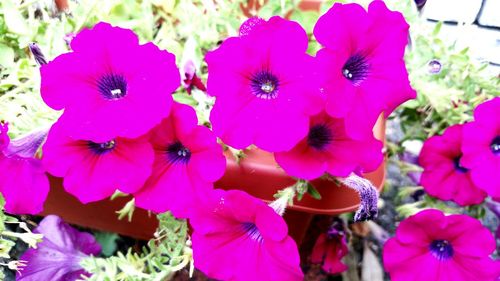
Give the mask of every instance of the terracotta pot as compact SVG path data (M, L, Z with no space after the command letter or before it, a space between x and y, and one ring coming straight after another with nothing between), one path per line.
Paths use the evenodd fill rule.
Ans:
M55 2L57 9L59 12L63 12L67 10L68 10L69 7L68 0L55 0Z
M143 209L136 209L132 221L123 220L119 221L115 212L121 209L130 197L118 198L112 201L105 200L84 205L63 190L62 179L51 177L51 190L45 204L44 215L51 214L57 214L70 223L100 230L112 232L141 239L147 239L151 238L157 226L156 217ZM271 201L277 190L292 185L295 181L277 166L272 154L256 149L251 149L246 156L238 165L230 153L226 153L228 163L227 170L222 179L215 183L215 188L230 189L240 189L266 201ZM313 184L321 194L323 200L317 200L307 195L301 201L297 201L284 213L290 229L290 233L298 243L302 240L304 234L314 214L322 214L333 215L356 210L359 204L359 195L351 189L337 185L330 181L314 180ZM383 186L385 174L385 162L375 171L365 176L380 190ZM377 139L384 140L385 126L385 121L381 117L374 129Z
M268 0L248 0L245 2L240 3L240 7L242 11L245 16L250 17L254 16L260 9L263 5L261 3L265 4ZM325 1L323 0L301 0L298 6L300 10L307 11L319 11L322 3ZM289 19L290 13L285 16Z

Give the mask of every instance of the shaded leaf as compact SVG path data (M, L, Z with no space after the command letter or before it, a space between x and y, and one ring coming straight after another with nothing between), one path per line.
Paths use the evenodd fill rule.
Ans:
M0 43L0 65L6 68L7 68L11 67L14 63L15 54L13 49L8 46L5 45Z

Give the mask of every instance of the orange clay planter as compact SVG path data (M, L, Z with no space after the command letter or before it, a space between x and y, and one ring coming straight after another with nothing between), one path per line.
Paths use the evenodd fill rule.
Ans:
M151 239L158 223L154 214L141 209L136 209L131 223L124 219L119 221L115 212L119 210L129 201L131 197L121 197L112 201L105 200L84 205L71 195L65 192L62 186L62 179L51 177L51 189L47 200L45 204L44 215L56 214L63 218L66 222L95 229L112 232L140 239ZM246 152L246 157L238 164L230 153L226 151L227 163L227 169L224 177L215 183L215 188L228 189L239 189L245 191L254 196L269 202L273 200L273 196L278 190L294 184L295 180L287 175L275 162L272 154L257 149L253 149ZM289 226L290 235L300 244L314 214L336 215L357 210L359 203L359 196L355 191L343 186L337 186L334 182L323 180L316 180L312 182L322 196L322 200L317 200L306 194L301 201L295 201L293 206L289 207L284 216ZM375 171L364 176L381 190L383 186L385 175L385 162ZM384 141L385 127L385 121L381 117L374 128L375 137Z

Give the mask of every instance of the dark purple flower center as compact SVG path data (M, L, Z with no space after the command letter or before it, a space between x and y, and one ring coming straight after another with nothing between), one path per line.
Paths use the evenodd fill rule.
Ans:
M445 240L434 240L430 245L430 250L434 257L441 261L450 259L453 255L454 253L452 245L447 241Z
M90 141L87 142L88 147L96 154L99 155L107 153L112 151L116 146L116 142L113 140L110 141L102 143L97 143Z
M490 146L491 150L494 154L500 154L500 136L496 136L493 140Z
M327 145L331 143L333 139L331 130L325 125L321 124L319 124L311 127L308 134L307 139L307 144L312 147L318 150L320 150L324 149Z
M250 222L245 222L247 223L243 223L243 229L248 236L253 240L260 242L261 242L263 238L260 232L255 224Z
M103 97L109 100L114 100L124 98L127 94L127 81L123 75L116 74L110 73L112 74L106 74L100 77L97 81L97 86L99 91Z
M186 164L189 162L191 155L191 151L180 142L178 141L169 145L166 150L168 159L170 163L179 163Z
M363 55L359 54L354 54L347 60L342 69L342 73L345 78L351 81L355 84L358 84L367 78L369 71L369 67L368 63L366 59Z
M461 167L460 160L462 156L461 155L457 157L456 157L453 159L455 170L461 173L465 173L469 171L468 169L462 166Z
M279 82L278 78L267 70L265 70L254 73L250 79L251 89L252 93L256 96L263 99L273 99L277 97L279 88Z

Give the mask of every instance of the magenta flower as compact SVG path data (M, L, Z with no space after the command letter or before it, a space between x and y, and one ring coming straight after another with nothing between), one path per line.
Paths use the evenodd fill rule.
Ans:
M442 200L453 200L458 204L463 206L482 203L487 194L475 186L471 178L470 170L459 164L462 157L461 147L462 139L462 125L455 125L446 129L442 136L434 136L430 138L425 142L419 157L419 163L424 169L420 181L426 192L431 195Z
M461 159L461 164L470 169L471 176L474 183L480 188L496 199L500 201L500 180L497 179L500 173L500 96L489 101L485 102L477 107L474 112L475 121L464 125L462 147L463 156Z
M356 138L369 135L380 113L385 112L386 117L399 105L405 101L416 97L416 93L411 87L408 79L408 75L403 58L405 48L407 44L409 27L400 13L388 10L383 1L372 1L367 12L359 4L342 4L336 3L327 13L320 17L314 28L315 38L325 47L317 53L317 67L322 79L320 83L327 97L326 107L328 114L337 118L346 117L346 127L348 134Z
M345 234L345 227L343 221L340 219L336 218L327 233L322 233L317 239L311 254L311 262L322 264L322 269L330 274L337 274L345 271L348 267L340 260L348 253L348 249Z
M52 126L47 139L43 147L43 163L48 172L55 176L64 178L63 183L65 190L75 196L83 203L87 203L104 199L110 196L117 190L127 193L133 193L140 189L151 174L154 157L154 152L151 145L148 141L147 135L136 139L115 138L99 143L87 140L74 139L68 135L59 122Z
M254 144L262 149L273 152L290 150L307 134L309 116L321 111L322 101L316 79L313 74L312 58L306 54L308 42L307 34L298 23L278 17L273 17L266 21L255 18L250 19L241 26L240 36L226 39L219 48L206 54L209 73L207 84L208 93L217 98L210 116L214 133L230 146L242 149Z
M500 274L500 263L493 260L489 256L495 251L496 245L495 240L487 228L483 227L479 221L465 215L453 215L445 216L440 210L425 210L401 222L396 231L396 236L392 238L385 244L383 254L384 266L393 281L419 281L423 280L434 281L496 281Z
M189 60L185 63L184 68L184 73L182 83L183 86L188 93L189 94L191 94L192 89L196 88L201 91L206 91L206 87L203 83L201 79L197 76L196 72L196 68L192 60Z
M198 198L212 189L212 183L219 179L225 172L226 162L223 152L214 135L208 128L198 125L196 114L192 108L186 105L174 103L171 115L160 124L152 130L150 140L155 151L155 157L152 174L141 190L134 194L137 206L159 213L169 210L177 217L186 217Z
M175 56L165 51L161 51L152 43L139 45L137 36L130 30L113 27L106 23L98 23L91 29L82 30L71 42L72 52L61 55L41 68L41 93L44 100L51 108L58 110L64 109L62 119L67 131L73 138L90 140L101 143L117 137L136 138L146 133L164 118L168 116L172 102L171 93L180 85L180 75L175 63Z
M17 214L37 214L41 212L50 188L48 179L40 160L35 157L36 152L46 136L46 131L41 131L32 133L24 137L10 141L8 134L8 123L4 124L0 123L0 170L2 174L0 177L0 192L6 200L5 209L8 213Z
M287 225L281 216L259 199L253 197L244 192L236 190L227 191L219 190L214 190L205 199L203 204L197 206L189 220L194 230L192 237L195 266L211 278L222 280L244 281L249 280L290 281L303 280L303 274L300 268L300 258L296 244L288 234Z
M58 217L54 215L49 215L42 220L37 228L35 228L34 233L40 233L44 235L42 242L37 244L37 249L28 249L19 259L27 261L27 265L22 272L17 274L16 280L25 281L37 281L41 280L62 281L67 281L82 280L82 275L89 276L79 264L81 260L91 255L99 255L101 251L101 247L91 234L79 231L65 223Z
M310 121L309 131L306 137L299 142L294 148L287 152L281 152L275 153L275 158L278 164L290 175L299 178L311 180L320 177L326 172L334 176L346 177L352 172L367 172L375 170L383 160L382 143L376 140L372 135L362 140L355 140L348 136L345 129L344 120L330 117L325 111L312 117Z

